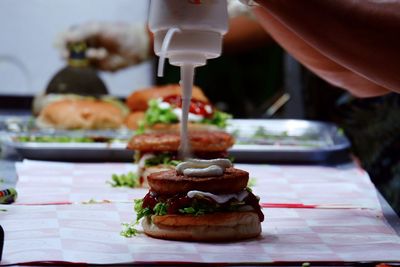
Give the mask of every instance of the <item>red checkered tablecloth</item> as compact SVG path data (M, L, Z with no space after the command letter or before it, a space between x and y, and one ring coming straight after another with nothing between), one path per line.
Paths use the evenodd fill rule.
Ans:
M400 261L400 238L384 219L375 190L366 173L354 167L340 168L301 166L245 165L239 164L235 167L248 170L255 181L254 192L261 196L261 201L271 203L293 203L329 205L342 205L341 209L303 209L273 208L263 209L267 219L262 223L263 233L259 238L241 242L227 243L190 243L153 239L142 234L132 238L120 237L121 222L129 222L135 219L131 199L143 197L145 189L112 188L106 183L112 173L123 173L136 168L131 164L80 164L25 161L16 165L19 178L17 189L20 195L17 205L1 206L1 223L6 233L5 249L2 264L50 261L61 261L75 263L98 263L103 264L157 262L235 263L263 263L289 261L303 262L310 261ZM109 204L80 204L91 199L113 201ZM74 202L69 205L35 205L31 206L26 204L45 204L51 202Z

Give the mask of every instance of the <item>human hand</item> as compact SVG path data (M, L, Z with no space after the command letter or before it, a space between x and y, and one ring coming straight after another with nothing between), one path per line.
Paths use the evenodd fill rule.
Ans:
M342 0L332 0L320 1L316 0L302 1L278 0L256 0L261 7L255 7L253 10L258 20L272 37L301 63L319 76L332 84L348 90L355 96L364 97L378 96L392 92L400 92L400 80L398 74L400 55L397 50L400 45L400 38L394 32L398 31L398 26L400 22L400 1L370 1L356 0L352 1Z
M68 43L81 41L85 41L88 45L88 49L86 55L90 61L92 66L105 71L116 71L125 67L141 63L150 57L151 40L147 28L145 24L133 24L109 22L89 22L84 24L72 27L58 37L56 41L56 45L61 51L63 57L68 59L69 52L67 47Z

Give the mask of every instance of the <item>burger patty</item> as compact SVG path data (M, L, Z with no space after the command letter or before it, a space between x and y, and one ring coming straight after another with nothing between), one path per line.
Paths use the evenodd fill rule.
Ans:
M195 190L203 191L218 194L230 194L238 192L246 188L249 178L248 172L233 168L227 168L222 176L212 177L187 177L183 175L178 175L175 170L165 171L151 174L148 178L149 185L152 191L162 195L172 195L184 193Z
M148 133L134 136L130 141L128 145L129 149L152 152L153 151L178 151L180 144L180 132L164 132L162 133ZM189 131L189 136L191 147L195 152L212 151L224 151L231 147L234 143L234 138L228 133L220 131Z

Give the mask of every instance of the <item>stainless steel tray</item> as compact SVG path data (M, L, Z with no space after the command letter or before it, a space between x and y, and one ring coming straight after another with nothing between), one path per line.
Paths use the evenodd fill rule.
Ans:
M350 147L350 142L340 129L333 124L321 122L302 120L232 120L232 122L226 130L236 136L236 143L230 151L230 154L234 157L236 161L242 162L296 162L300 163L333 161L344 160L348 158L348 151Z
M227 131L234 135L236 139L235 145L229 150L229 154L238 162L297 162L301 163L314 162L323 162L335 158L343 157L347 155L350 144L348 140L338 128L332 124L302 120L240 120L232 119L229 124ZM91 131L87 132L77 131L48 131L30 130L26 127L21 126L22 131L14 131L6 130L8 136L3 144L17 150L24 158L40 160L85 161L133 161L133 151L126 150L126 142L133 133L129 131ZM116 142L76 143L56 143L22 142L17 141L15 137L27 134L61 136L66 135L75 137L80 136L100 136L120 139ZM10 128L19 128L15 126Z

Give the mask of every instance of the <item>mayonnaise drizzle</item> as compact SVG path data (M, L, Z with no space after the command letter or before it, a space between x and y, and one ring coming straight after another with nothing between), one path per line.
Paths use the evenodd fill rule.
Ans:
M225 203L232 199L235 199L239 201L243 201L248 195L249 194L247 190L244 190L236 194L222 194L218 195L207 192L197 191L189 191L187 194L188 197L191 198L195 197L197 195L208 197L220 204Z
M178 174L182 174L186 176L195 177L203 177L218 176L222 176L226 169L227 168L232 167L232 163L227 159L216 159L208 160L192 159L188 159L188 160L177 165L176 170Z

